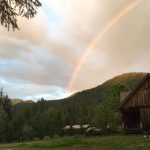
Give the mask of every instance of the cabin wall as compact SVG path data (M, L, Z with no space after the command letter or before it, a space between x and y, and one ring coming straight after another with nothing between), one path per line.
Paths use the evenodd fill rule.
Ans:
M136 129L140 129L140 122L139 118L135 117L130 114L124 114L123 117L123 124L124 122L123 126L124 124L124 129L132 129L130 128Z
M140 114L142 126L142 129L145 131L150 131L150 108L141 108L140 110Z
M150 131L150 76L145 79L145 80L135 92L133 92L124 104L122 108L121 109L123 115L124 129L126 131L133 131L138 128L144 131ZM139 115L137 115L138 113L136 112L139 112Z
M127 109L133 107L150 106L150 78L148 78L143 84L140 88L140 89L135 92L127 102L124 107L124 109Z

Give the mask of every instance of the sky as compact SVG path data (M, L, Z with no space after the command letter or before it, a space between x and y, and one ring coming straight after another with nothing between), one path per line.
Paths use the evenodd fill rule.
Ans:
M18 19L19 31L9 31L0 25L0 85L9 96L11 98L19 98L25 100L37 100L43 97L49 100L64 98L75 92L94 87L117 75L128 72L150 72L150 68L148 64L150 64L150 0L142 0L132 9L123 16L103 34L102 38L98 39L83 63L75 77L70 90L68 90L68 86L70 83L78 64L82 58L91 42L94 38L109 22L113 18L129 5L138 1L139 0L59 0L41 0L42 7L38 9L38 13L36 17L30 20L20 17Z

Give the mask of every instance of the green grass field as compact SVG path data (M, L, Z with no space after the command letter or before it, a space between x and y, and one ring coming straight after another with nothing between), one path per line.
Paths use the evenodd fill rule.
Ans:
M52 140L46 140L30 142L18 143L4 144L0 144L0 150L150 150L150 138L145 138L141 135L113 135L115 136L110 136L92 137L88 138L84 137L70 137L56 138Z

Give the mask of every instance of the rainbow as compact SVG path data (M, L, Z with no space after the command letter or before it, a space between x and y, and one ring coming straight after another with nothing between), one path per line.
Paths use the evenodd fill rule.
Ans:
M80 59L75 66L70 80L69 79L69 83L67 87L68 91L70 91L71 93L73 85L76 79L78 74L81 69L87 58L98 42L102 39L106 32L107 32L115 25L126 15L141 3L144 0L138 0L136 1L131 3L121 9L122 10L109 20L104 27L100 29L100 30L96 36L92 39L90 43L85 50L85 51Z

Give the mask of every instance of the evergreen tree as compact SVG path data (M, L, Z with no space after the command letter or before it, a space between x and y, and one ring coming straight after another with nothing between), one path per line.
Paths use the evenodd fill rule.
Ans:
M29 19L29 18L33 18L37 13L37 7L41 6L41 3L37 0L1 0L0 3L0 19L1 25L5 26L9 31L10 27L12 27L14 31L14 29L19 29L18 25L17 24L17 20L18 18L16 17L20 16L25 17Z
M117 127L121 124L120 119L119 107L120 101L120 93L123 91L129 90L128 89L125 85L118 83L113 86L111 90L112 91L111 94L113 95L108 96L107 99L105 99L102 103L101 102L97 108L96 113L94 120L94 124L103 131L104 135L105 134L112 132L116 132L117 131Z
M23 135L27 140L31 140L33 138L34 134L34 133L33 129L30 125L26 124L23 126Z

